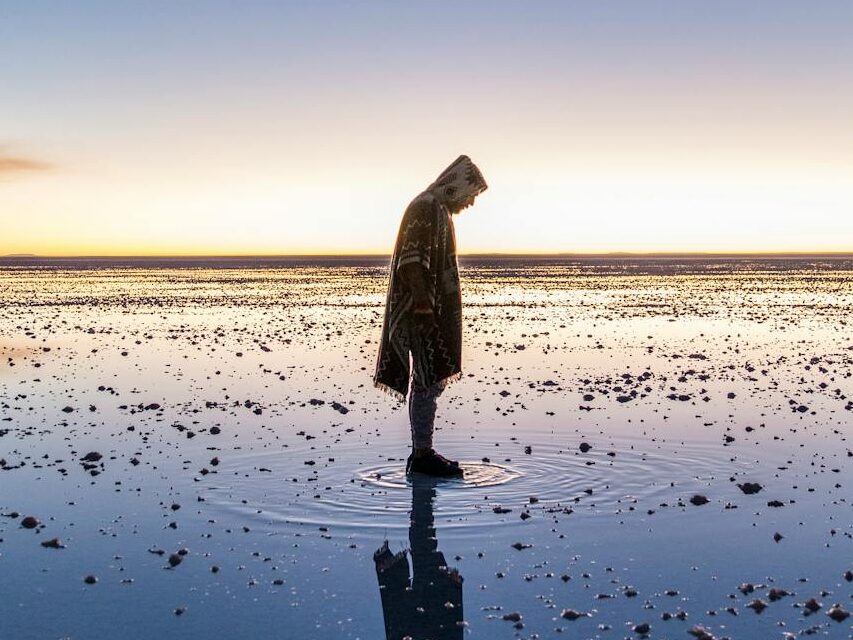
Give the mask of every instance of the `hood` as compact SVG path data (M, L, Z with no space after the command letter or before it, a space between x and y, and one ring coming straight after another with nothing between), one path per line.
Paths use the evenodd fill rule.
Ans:
M431 193L447 207L456 202L462 202L470 196L476 196L487 189L487 185L480 171L467 155L460 155L452 164L447 167L426 190Z

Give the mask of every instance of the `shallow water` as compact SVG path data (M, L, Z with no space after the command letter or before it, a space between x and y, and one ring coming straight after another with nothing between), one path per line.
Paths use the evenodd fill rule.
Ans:
M381 638L402 636L442 638L640 637L633 626L648 622L652 638L678 638L699 624L719 638L785 638L785 633L850 638L852 618L836 623L825 614L836 602L851 611L853 538L850 498L853 402L853 259L468 259L463 268L465 376L440 397L436 447L467 467L467 480L407 481L403 473L409 438L405 408L371 387L371 376L384 307L384 260L75 261L5 260L0 265L0 462L0 636L14 638L112 638L171 637ZM759 615L746 606L758 597L769 606ZM823 605L814 615L801 605L812 597ZM43 548L40 542L59 537L65 548ZM28 514L41 520L35 530L21 527ZM167 569L169 555L183 549L179 565ZM759 493L743 493L746 481L761 484ZM585 615L571 621L560 614L568 608ZM97 462L81 461L89 451L103 455Z

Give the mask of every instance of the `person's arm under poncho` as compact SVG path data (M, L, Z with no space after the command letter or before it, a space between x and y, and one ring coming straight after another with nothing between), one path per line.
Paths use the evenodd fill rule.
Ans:
M417 315L423 314L427 315L433 313L433 303L427 281L434 230L432 222L433 212L427 203L413 203L407 212L402 225L403 240L396 267L403 281L412 293L413 299L413 313Z

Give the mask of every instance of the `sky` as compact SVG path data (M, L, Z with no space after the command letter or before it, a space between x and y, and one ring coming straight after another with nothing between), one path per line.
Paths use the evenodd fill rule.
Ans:
M468 1L156 2L55 2L0 0L0 254L59 255L340 254L389 253L407 204L462 152L481 167L490 188L455 221L460 253L755 252L853 251L853 1L740 0Z

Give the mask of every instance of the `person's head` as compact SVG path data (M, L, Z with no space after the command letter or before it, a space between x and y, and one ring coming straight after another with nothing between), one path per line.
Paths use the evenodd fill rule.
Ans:
M468 156L462 154L446 169L439 176L427 189L446 207L451 214L457 213L471 205L479 194L487 189L487 185L481 173Z

